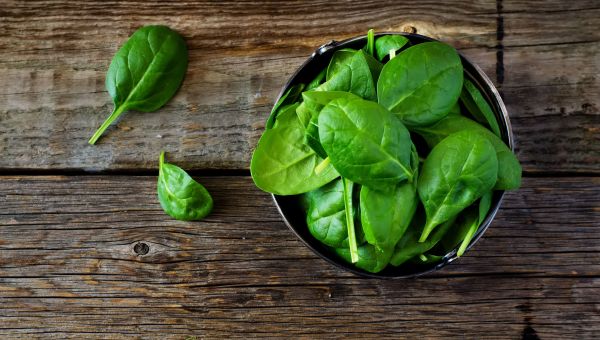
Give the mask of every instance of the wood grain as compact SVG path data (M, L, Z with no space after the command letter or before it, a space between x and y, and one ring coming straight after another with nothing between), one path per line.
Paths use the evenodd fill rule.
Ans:
M417 32L441 39L459 48L494 78L496 34L495 1L456 1L452 4L429 1L415 3L401 2L354 1L264 2L108 2L30 1L26 3L7 1L0 10L0 143L0 169L79 169L94 171L155 168L160 150L174 151L173 160L187 169L248 169L252 149L261 133L273 101L288 77L318 46L332 39L338 40L363 34L371 27L379 31L401 31L416 28ZM94 147L85 143L112 109L112 103L104 87L105 72L114 53L132 32L143 24L160 23L173 27L185 37L189 47L189 69L182 88L173 100L157 113L126 113Z
M562 1L545 1L534 11L530 1L503 1L504 38L503 43L504 82L502 87L511 117L521 159L526 159L526 170L538 172L575 172L597 173L600 169L600 76L600 30L600 8L597 1L580 1L569 3Z
M542 338L589 338L598 332L600 300L600 200L597 193L600 188L600 178L526 178L522 190L508 194L499 215L481 241L467 255L441 271L417 280L385 281L363 279L338 270L312 254L283 224L268 194L258 191L248 176L199 178L215 197L215 212L201 222L174 221L162 212L155 197L155 176L18 177L0 179L0 292L3 308L0 315L0 337L44 336L73 337L89 336L181 339L187 335L216 338L228 335L266 337L274 336L323 337L341 338L359 334L363 337L442 337L459 334L472 338L518 338L525 332L534 332ZM135 254L134 245L145 242L150 248L146 255Z

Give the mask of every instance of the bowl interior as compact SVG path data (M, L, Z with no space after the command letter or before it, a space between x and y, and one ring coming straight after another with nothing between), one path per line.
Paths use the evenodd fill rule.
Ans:
M416 277L440 269L457 258L455 249L446 254L439 263L427 264L420 264L406 263L397 267L389 265L382 271L375 274L364 271L340 259L324 245L310 234L306 222L306 216L299 202L300 196L283 196L273 195L274 200L287 226L311 249L322 258L336 266L362 276L374 278L401 278ZM475 65L459 52L463 65L465 76L477 86L491 106L499 124L504 142L512 149L513 145L512 133L506 109L498 92L487 76ZM342 48L348 48L361 49L366 43L366 35L339 42L333 41L317 49L301 67L290 78L277 99L291 86L297 83L308 83L324 68L328 65L333 53ZM503 191L494 191L492 205L486 218L469 244L468 248L475 244L488 227L499 209L504 193ZM435 40L421 35L404 33L380 33L375 36L398 34L405 36L414 44Z

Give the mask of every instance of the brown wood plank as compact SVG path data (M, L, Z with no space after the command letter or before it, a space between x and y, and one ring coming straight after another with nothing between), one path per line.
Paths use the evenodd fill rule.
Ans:
M195 2L191 1L165 2L104 2L92 1L73 3L69 1L5 1L0 10L0 151L0 169L71 169L102 170L155 168L160 150L175 151L171 158L188 169L248 169L251 154L275 97L290 74L320 45L332 39L342 39L363 34L372 27L379 31L402 31L415 27L417 32L444 40L459 48L487 71L493 78L495 68L496 18L494 1L471 2L462 0L451 3L425 2L406 2L348 1L332 3L328 1L293 2ZM136 28L149 23L167 24L183 34L189 45L190 64L182 89L168 105L157 113L126 113L96 146L88 146L86 141L111 111L112 103L104 87L105 72L115 51Z
M533 171L599 172L600 168L600 135L598 131L600 124L600 56L600 7L597 1L545 1L532 10L532 3L528 1L503 1L502 15L504 26L504 80L503 89L517 139L520 157L526 160L526 170Z
M543 338L589 338L600 332L600 232L597 227L600 220L600 178L525 178L522 189L507 195L500 213L482 240L467 255L438 273L416 280L386 281L362 279L338 270L314 255L298 241L282 222L268 194L258 191L248 176L199 178L215 197L215 212L202 222L173 221L162 212L155 197L155 176L7 177L0 179L0 295L3 307L0 316L0 337L46 336L65 337L100 336L180 339L190 334L202 337L253 336L347 337L360 333L362 337L424 336L433 338L457 335L475 338L515 338L534 333ZM149 245L149 252L141 257L132 250L139 241Z

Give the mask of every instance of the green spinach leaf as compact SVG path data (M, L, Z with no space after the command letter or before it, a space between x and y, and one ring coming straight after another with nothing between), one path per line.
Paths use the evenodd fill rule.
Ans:
M394 53L398 51L404 47L409 44L409 40L405 37L400 35L386 35L378 38L375 42L375 46L377 58L381 61L393 51Z
M274 106L266 123L266 129L271 129L275 123L276 118L279 113L279 111L289 105L292 105L297 102L303 90L305 85L301 83L291 86L286 92L277 102Z
M409 133L400 120L376 103L360 99L353 99L341 98L332 101L322 109L318 120L320 141L336 170L344 177L355 182L375 189L388 190L400 182L407 179L412 182L413 176L413 171L410 164L411 160L411 142Z
M410 47L388 62L383 68L377 84L378 102L393 113L397 114L407 126L424 126L433 123L446 116L459 97L463 82L463 70L461 61L455 49L442 43L436 42L427 42Z
M410 223L416 210L418 201L417 191L417 177L419 160L416 150L413 145L412 169L415 176L413 182L403 182L397 185L393 191L382 191L371 189L366 186L362 186L360 193L360 205L362 229L368 242L380 250L393 248L403 235Z
M461 131L468 130L480 133L488 139L492 144L495 150L498 161L498 178L493 190L506 190L519 189L521 182L521 176L522 172L520 163L512 151L508 148L504 142L489 130L470 119L462 116L449 115L431 126L414 128L412 129L423 137L427 143L432 148L449 135Z
M209 214L213 207L213 200L210 194L202 185L195 181L182 169L172 164L164 163L164 152L160 154L159 169L159 174L157 186L157 191L160 204L164 211L172 217L178 220L198 220L203 218Z
M308 83L305 90L308 91L312 90L316 88L324 82L326 77L327 72L327 68L325 68L319 72L315 78Z
M382 251L378 250L371 244L365 244L358 247L358 261L354 265L359 268L372 273L377 273L384 269L388 264L394 250L386 250ZM350 250L347 248L334 248L335 253L348 263L353 263L351 259Z
M89 144L94 144L108 127L125 111L134 110L145 112L150 112L158 110L170 100L180 86L187 70L188 56L186 44L184 40L179 34L165 26L146 26L137 30L117 52L110 64L106 79L106 87L114 103L114 110L89 140Z
M291 109L280 113L276 122L272 129L265 130L258 143L251 161L251 175L257 187L268 192L280 195L294 195L311 191L330 182L339 175L331 165L327 166L324 170L317 174L314 168L323 160L310 148L304 144L304 128L293 110Z
M476 120L481 123L489 126L496 136L501 137L500 129L495 116L490 106L476 86L469 80L465 78L463 89L460 96L461 100L467 109Z
M484 194L492 189L497 179L498 161L491 143L480 134L467 130L450 135L434 147L424 162L418 185L418 192L425 209L427 217L427 221L420 239L421 242L425 241L435 227L455 216Z
M361 50L357 51L349 49L343 49L335 52L329 65L327 71L327 81L315 89L317 91L341 91L350 92L360 97L370 100L376 100L376 89L370 65L367 60L367 55Z
M308 229L314 237L325 245L338 248L341 247L348 247L348 236L344 200L344 191L342 179L338 179L322 187L305 194L308 205L307 218Z

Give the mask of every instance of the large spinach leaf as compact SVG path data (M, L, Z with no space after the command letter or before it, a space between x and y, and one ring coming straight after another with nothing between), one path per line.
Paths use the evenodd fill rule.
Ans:
M386 56L390 55L390 53L395 53L404 47L409 44L409 40L405 37L400 35L386 35L378 38L375 42L375 46L377 57L382 62Z
M202 185L195 181L182 169L172 164L164 162L164 152L160 154L159 169L159 175L157 185L157 191L160 204L164 211L173 218L180 220L198 220L203 218L210 213L213 207L213 200L210 194Z
M468 130L480 133L488 139L492 144L495 150L498 161L498 178L494 188L496 190L509 190L519 188L521 183L521 165L513 152L508 148L504 142L489 130L474 121L462 116L454 115L449 115L431 126L414 128L412 129L423 137L431 149L449 135L461 131Z
M397 118L382 107L376 103L360 99L351 99L341 98L332 101L322 109L318 120L320 141L335 168L342 176L362 185L368 186L374 189L387 190L394 187L397 183L407 179L412 182L413 172L410 165L411 159L411 142L409 132Z
M463 89L460 96L461 100L467 109L476 120L481 123L489 126L496 136L501 137L500 128L493 112L490 106L485 99L482 94L470 80L465 79Z
M258 143L251 160L251 175L257 187L268 192L281 195L292 195L304 193L313 190L330 182L339 175L331 165L327 166L324 170L317 174L314 168L323 160L310 148L304 144L304 128L292 108L280 113L276 122L272 129L265 130Z
M400 117L404 123L410 126L423 126L433 123L446 116L459 97L463 82L463 70L461 61L455 49L445 44L437 42L427 42L410 47L388 62L383 68L377 84L378 101L383 106Z
M187 69L188 57L186 43L179 34L165 26L146 26L137 30L117 52L110 64L106 79L106 87L114 103L114 110L89 140L89 144L94 144L108 127L125 111L134 110L145 112L156 111L168 102L173 96L182 82Z
M450 135L434 147L424 162L418 185L418 192L425 209L427 221L420 239L421 242L425 241L435 227L455 216L484 194L492 189L497 179L498 161L491 143L479 133L468 130Z

